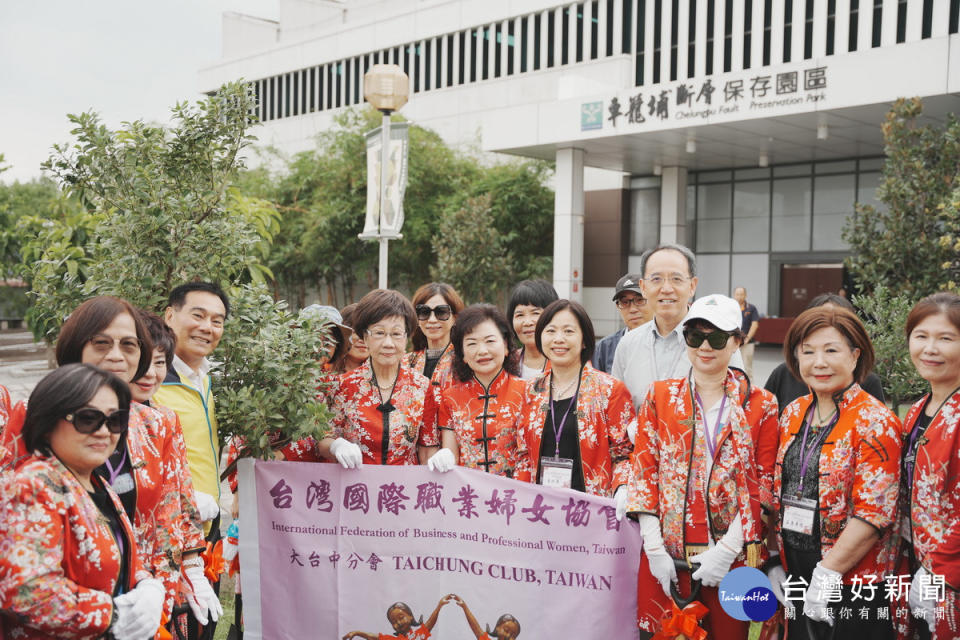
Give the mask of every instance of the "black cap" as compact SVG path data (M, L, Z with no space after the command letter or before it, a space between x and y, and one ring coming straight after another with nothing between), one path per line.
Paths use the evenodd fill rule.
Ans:
M616 301L621 294L626 291L630 291L636 293L641 296L643 295L640 285L642 278L639 274L626 274L617 281L615 293L613 300Z

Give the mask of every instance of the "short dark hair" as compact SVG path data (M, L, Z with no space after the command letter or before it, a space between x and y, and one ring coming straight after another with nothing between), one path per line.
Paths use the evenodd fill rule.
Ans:
M58 421L70 413L85 406L101 387L108 387L117 395L119 410L130 410L131 394L127 383L116 376L89 364L71 363L59 367L39 381L30 395L22 429L24 444L28 451L35 453L46 445L49 434L56 428Z
M676 251L682 255L686 260L688 264L689 277L696 277L696 258L694 253L686 246L674 243L664 243L646 251L641 255L640 268L641 273L644 278L646 277L646 266L648 261L651 256L661 251L670 250Z
M397 602L388 607L386 614L389 620L389 615L392 610L397 609L401 610L407 613L411 618L415 618L411 626L415 627L419 626L423 624L423 620L422 615L419 621L416 620L410 606L403 602Z
M787 332L783 346L783 354L788 368L795 378L802 381L796 351L805 339L813 333L821 329L833 327L842 335L852 349L860 349L860 354L854 372L854 380L859 383L863 381L872 369L875 357L871 341L862 323L854 313L845 308L835 306L831 307L820 306L803 312L794 320Z
M147 328L154 346L154 350L159 349L163 351L168 369L172 366L177 340L176 335L171 328L167 326L162 318L148 310L139 310L140 317Z
M125 300L110 296L97 296L84 302L72 312L60 330L55 349L55 355L58 366L82 362L82 353L85 346L94 335L104 330L118 316L125 313L132 317L137 337L140 342L140 353L138 367L133 380L139 379L150 369L153 353L153 344L150 334L141 317L139 310Z
M852 303L844 297L834 293L824 293L814 297L807 305L806 309L811 309L829 304L855 312L855 309Z
M954 327L960 330L960 296L952 292L938 292L922 299L913 307L908 316L905 327L905 334L908 339L917 325L928 317L940 313L944 314Z
M542 334L544 330L558 312L568 310L575 316L583 336L583 347L581 353L581 365L591 360L593 356L596 342L594 329L590 318L584 307L576 302L565 299L559 299L546 307L540 316L537 323L535 333L536 348L543 354L542 341Z
M452 367L455 378L463 383L473 378L473 371L464 360L463 342L466 336L478 326L487 320L492 321L503 338L507 351L503 367L511 375L520 376L519 354L514 354L509 352L511 330L509 324L501 311L495 306L488 304L476 304L468 307L459 314L451 332L451 341L454 350L454 354Z
M182 308L186 301L187 293L198 291L214 294L221 299L225 310L224 317L228 317L230 312L230 304L227 296L220 286L214 283L201 281L180 284L170 292L168 300L168 306L178 310Z
M411 335L417 326L417 318L413 307L409 300L397 291L388 289L377 289L368 293L357 303L357 307L354 313L354 331L363 338L370 326L386 318L397 316L403 319L407 335Z
M412 298L414 309L420 304L424 304L435 295L439 295L443 297L447 304L451 307L453 315L456 316L464 309L465 305L461 297L450 284L439 282L432 282L423 285L417 289ZM427 339L420 328L418 323L412 335L413 349L419 351L427 348Z
M503 622L513 622L516 626L518 636L521 630L521 626L518 620L511 614L502 614L497 620L492 631L487 626L487 634L492 638L499 638L494 632Z
M512 335L519 340L512 326L514 312L518 306L523 305L545 308L553 302L560 298L551 283L542 279L535 280L525 280L515 285L510 294L507 310L507 319L510 325Z

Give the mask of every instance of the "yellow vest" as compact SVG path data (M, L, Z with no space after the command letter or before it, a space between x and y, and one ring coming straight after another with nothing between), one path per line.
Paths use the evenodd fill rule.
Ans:
M205 378L206 394L196 388L186 379L171 368L166 379L156 393L153 399L157 404L165 406L175 411L179 417L186 446L187 460L195 490L210 494L219 501L220 497L219 462L219 453L220 449L213 397L210 391L210 378L208 374Z

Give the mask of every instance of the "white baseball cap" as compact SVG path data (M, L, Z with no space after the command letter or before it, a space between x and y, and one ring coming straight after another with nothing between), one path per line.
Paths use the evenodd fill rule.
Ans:
M742 314L739 304L732 298L718 294L712 294L696 300L691 306L683 322L684 326L696 320L703 320L723 331L733 331L742 328Z

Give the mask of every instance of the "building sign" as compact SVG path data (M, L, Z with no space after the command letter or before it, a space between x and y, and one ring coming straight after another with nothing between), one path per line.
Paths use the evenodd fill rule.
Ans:
M583 103L581 106L581 131L602 129L603 124L603 101L593 101L595 102Z
M683 81L670 85L657 85L649 89L638 88L626 94L619 94L603 102L603 117L608 127L616 132L632 133L652 124L659 124L680 126L685 123L697 124L718 115L738 114L745 115L785 106L816 103L825 100L827 85L827 66L819 66L803 69L764 74L760 73L720 80L713 76L699 82ZM581 105L581 130L600 129L601 125L586 126L586 107L599 103L592 102Z
M462 468L438 475L422 466L398 467L366 465L360 470L344 470L339 465L245 460L240 462L241 494L240 563L248 638L340 638L354 631L390 638L397 630L387 616L388 608L401 601L437 638L474 638L466 610L484 627L493 630L506 614L522 627L521 637L636 639L637 570L641 543L638 526L632 521L617 522L612 500L564 489L552 489Z

